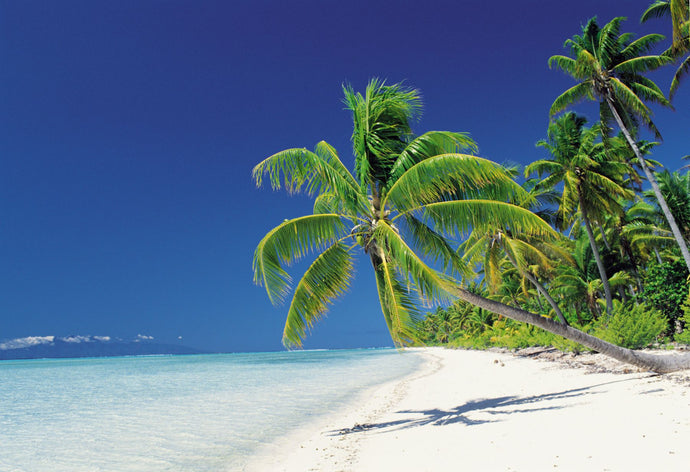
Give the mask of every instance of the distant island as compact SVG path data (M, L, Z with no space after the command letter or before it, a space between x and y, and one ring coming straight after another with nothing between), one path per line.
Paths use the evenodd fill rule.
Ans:
M39 336L20 338L0 343L0 360L34 359L45 358L71 358L125 356L140 355L163 355L200 354L204 351L180 345L153 342L153 337L139 335L135 340L114 339L108 336L69 336L65 337L49 336Z

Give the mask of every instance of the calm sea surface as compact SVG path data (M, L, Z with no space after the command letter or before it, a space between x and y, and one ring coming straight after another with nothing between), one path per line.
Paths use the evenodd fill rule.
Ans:
M410 373L422 363L421 356L390 350L343 350L185 356L107 358L90 359L0 361L0 471L40 472L45 471L195 471L239 471L258 448L327 412L343 406L362 390Z

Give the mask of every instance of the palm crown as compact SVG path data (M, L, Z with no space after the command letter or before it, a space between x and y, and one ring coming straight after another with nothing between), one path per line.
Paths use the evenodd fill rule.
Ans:
M583 27L581 35L576 35L566 41L564 46L570 49L572 57L556 55L549 58L549 66L559 68L576 79L578 83L560 95L553 103L551 109L552 115L584 99L601 101L601 122L607 125L613 121L612 111L608 107L611 103L620 116L628 129L634 129L638 119L658 136L659 133L651 119L652 114L645 102L658 103L667 106L671 106L660 88L643 74L656 69L670 62L669 57L647 54L664 36L657 34L650 34L634 40L630 33L620 33L620 25L624 18L618 16L601 28L594 17Z
M412 135L409 121L420 108L419 93L415 90L372 80L363 96L344 86L345 101L353 116L354 130L352 135L355 175L351 174L331 145L320 141L313 152L306 149L288 149L267 158L255 167L253 173L258 187L267 175L274 190L284 186L289 192L304 191L316 197L313 214L287 220L267 233L256 248L253 265L255 282L264 286L272 303L283 302L290 291L291 279L284 267L312 252L317 255L295 287L283 333L283 342L288 346L300 346L309 328L326 313L329 304L348 289L358 247L368 256L374 270L381 308L394 343L402 346L414 340L415 323L420 315L420 303L453 298L455 278L470 274L455 249L453 240L475 228L510 228L513 232L540 235L553 234L553 229L537 216L518 205L531 198L500 165L474 155L476 144L464 133L432 131L417 137Z
M600 113L604 139L609 134L611 121L615 121L623 134L651 186L656 198L680 249L687 267L690 271L690 251L651 171L633 135L639 121L661 138L651 118L651 112L644 102L654 102L670 107L669 103L657 85L643 74L673 61L669 56L645 55L664 36L651 34L635 40L627 33L620 34L620 24L623 18L619 16L600 28L593 17L583 28L582 33L566 41L565 46L570 47L573 57L558 55L549 58L549 65L557 67L573 77L578 83L557 97L551 108L552 115L585 98L600 101Z
M667 1L657 0L650 5L641 17L641 21L645 22L653 18L670 17L672 29L672 43L670 48L663 54L675 59L679 58L690 51L690 6L687 0L671 0ZM671 98L675 93L683 77L690 71L690 56L686 56L681 62L673 77L670 89Z

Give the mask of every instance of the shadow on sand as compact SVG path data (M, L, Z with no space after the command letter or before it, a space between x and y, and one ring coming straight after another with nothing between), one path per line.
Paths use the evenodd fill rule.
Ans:
M596 394L601 392L594 391L595 388L615 383L628 381L631 379L622 379L589 386L552 393L524 397L512 396L506 396L468 401L464 404L448 410L438 409L431 409L418 411L412 410L401 410L396 413L411 415L407 418L394 421L375 423L357 424L351 428L347 428L331 431L332 435L352 434L365 431L380 430L384 429L397 430L429 425L442 426L451 424L460 423L470 426L501 421L500 415L509 415L561 409L569 405L546 405L547 402ZM484 419L470 418L468 413L481 413ZM524 408L513 408L517 406L524 406ZM493 418L486 418L486 416L493 416Z

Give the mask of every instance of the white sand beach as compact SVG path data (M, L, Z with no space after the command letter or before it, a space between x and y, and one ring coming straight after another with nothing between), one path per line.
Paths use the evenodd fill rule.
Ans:
M270 452L270 458L253 464L247 470L294 472L317 471L323 472L426 471L458 470L481 471L686 471L690 465L690 376L685 374L657 375L610 363L604 363L618 372L592 373L591 369L568 367L561 363L520 357L507 353L430 348L419 351L428 361L421 370L406 378L383 386L368 394L347 411L335 414L275 446ZM603 364L594 356L590 356L586 362Z

